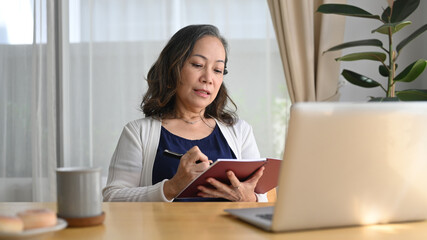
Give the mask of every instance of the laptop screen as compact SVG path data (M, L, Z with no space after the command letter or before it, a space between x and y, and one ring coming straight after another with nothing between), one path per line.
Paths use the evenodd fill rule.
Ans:
M292 106L284 157L281 170L276 204L272 228L277 231L340 226L372 224L426 219L427 212L427 103L421 102L406 103L402 102L386 103L297 103Z

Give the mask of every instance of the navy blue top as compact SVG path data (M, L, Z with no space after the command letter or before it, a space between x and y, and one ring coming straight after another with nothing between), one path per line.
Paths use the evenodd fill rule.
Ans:
M194 146L198 146L201 151L211 160L215 162L218 158L236 159L235 155L232 151L217 124L212 133L208 136L202 139L196 140L190 140L175 135L162 126L159 143L153 167L152 182L153 185L165 179L171 179L175 174L178 168L179 162L180 160L175 158L163 155L163 151L166 149L178 153L185 153Z

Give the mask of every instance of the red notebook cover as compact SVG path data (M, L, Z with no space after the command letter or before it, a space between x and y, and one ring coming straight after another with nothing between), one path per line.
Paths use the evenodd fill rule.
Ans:
M197 194L199 191L196 187L201 185L209 187L212 186L206 182L206 178L212 177L226 184L231 184L226 174L227 170L232 170L240 181L244 181L247 179L261 167L265 165L265 169L263 175L260 179L255 189L255 193L265 193L277 186L280 168L281 160L269 158L265 158L263 159L238 160L236 159L219 159L189 184L176 198L193 198L198 197Z

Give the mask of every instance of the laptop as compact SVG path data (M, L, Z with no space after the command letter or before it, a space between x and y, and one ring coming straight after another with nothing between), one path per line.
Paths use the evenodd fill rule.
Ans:
M296 103L291 108L288 131L277 191L277 199L274 207L228 209L224 210L242 220L266 230L274 232L389 223L423 220L427 218L427 102L384 102L380 103Z

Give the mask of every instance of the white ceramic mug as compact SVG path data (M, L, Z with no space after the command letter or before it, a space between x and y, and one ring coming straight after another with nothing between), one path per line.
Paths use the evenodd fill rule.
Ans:
M69 218L85 218L98 216L102 214L101 182L100 168L70 167L56 169L57 177L57 192L58 214L60 217Z

